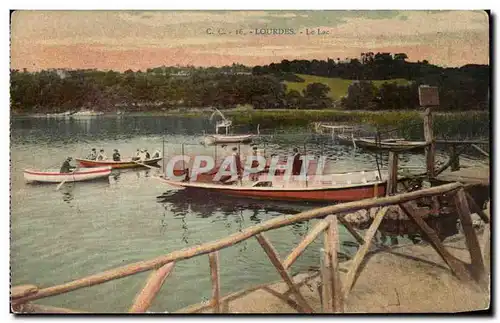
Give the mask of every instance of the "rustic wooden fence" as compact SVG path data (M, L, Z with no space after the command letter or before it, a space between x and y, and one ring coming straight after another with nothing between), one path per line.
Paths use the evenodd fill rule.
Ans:
M78 311L62 308L40 305L32 302L36 300L65 293L147 271L152 271L143 288L136 296L129 309L129 313L142 313L147 311L167 278L172 272L177 262L194 257L208 254L212 287L211 301L206 305L192 309L198 311L211 307L214 313L222 313L220 288L221 280L219 274L219 250L229 247L248 239L255 237L279 274L289 288L288 292L281 294L281 298L289 302L295 302L300 312L312 313L313 309L301 293L298 286L294 283L288 270L311 243L320 235L324 236L324 257L320 267L321 278L322 312L335 313L344 312L344 304L353 286L364 259L370 248L372 240L390 205L398 205L419 228L421 232L450 268L453 274L460 280L483 282L485 269L478 239L472 226L470 207L489 223L489 219L467 194L462 184L453 183L423 190L380 198L376 198L319 208L291 216L278 217L245 229L222 239L183 249L149 260L134 263L59 285L42 288L32 285L17 286L11 289L11 304L14 312L65 313L77 313ZM422 218L422 213L416 207L415 200L426 197L434 197L443 194L453 195L456 207L471 257L471 265L467 264L451 255L439 240L434 230L428 226ZM322 218L293 250L282 260L264 232L315 218ZM360 244L360 248L353 258L345 278L341 283L337 253L339 242L338 221L347 229ZM376 207L380 208L371 225L362 236L344 220L344 216L355 211ZM289 295L294 295L295 300L291 299Z

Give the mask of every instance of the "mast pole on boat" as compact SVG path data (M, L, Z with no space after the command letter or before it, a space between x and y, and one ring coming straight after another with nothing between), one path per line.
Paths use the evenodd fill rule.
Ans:
M165 138L163 135L162 140L163 138L162 143L162 150L163 164L162 162L163 166L163 174L164 178L166 178L166 174L165 159Z
M241 164L241 154L240 147L240 143L238 143L238 157L240 161ZM240 181L240 186L242 186L242 178L240 178L239 183ZM237 173L239 176L238 172L238 168L237 171Z
M380 167L379 162L379 156L381 157L380 153L376 151L375 153L376 161L377 168L379 176L379 180L382 180ZM381 144L380 139L380 133L378 129L377 128L376 139L376 146L379 146Z
M184 157L184 143L182 143L181 146L181 155ZM186 171L184 158L182 159L183 171L184 172Z
M306 188L308 187L308 179L307 177L308 173L308 169L306 169L306 166L308 166L306 162L307 158L307 152L306 143L304 143L304 159L303 163L304 167L304 174L305 178Z

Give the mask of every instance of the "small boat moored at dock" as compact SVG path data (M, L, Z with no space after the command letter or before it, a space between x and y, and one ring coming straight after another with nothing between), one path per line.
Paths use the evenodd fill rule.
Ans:
M406 151L411 150L424 149L427 144L423 141L409 141L397 139L389 139L378 141L374 139L362 138L353 138L352 141L356 147L359 147L369 149L385 149L397 151Z
M94 180L96 179L108 177L112 171L112 167L106 166L108 167L88 168L81 168L69 173L60 173L59 170L38 170L24 169L24 177L27 182L54 183L67 182L74 182Z
M213 135L206 135L204 141L206 145L222 144L227 143L246 143L251 142L254 136L254 135L250 134L240 135L220 135L217 134Z
M162 159L160 156L159 158L155 158L149 159L142 161L136 160L138 161L132 161L131 159L127 160L119 161L105 160L99 161L80 158L75 158L79 165L83 167L96 167L109 166L114 169L135 168L144 167L144 165L151 166L157 165Z
M217 114L221 116L223 119L217 122L215 127L216 133L214 134L204 136L204 144L207 145L225 144L236 143L248 143L252 141L255 135L251 134L245 134L239 135L229 134L229 130L232 125L232 121L226 118L222 112L215 108L214 109L215 111L211 114L210 120ZM225 135L219 135L219 128L225 128ZM257 130L259 133L259 125Z

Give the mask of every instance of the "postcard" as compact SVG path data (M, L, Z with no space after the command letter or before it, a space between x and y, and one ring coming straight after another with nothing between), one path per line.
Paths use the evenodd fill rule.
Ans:
M478 10L255 10L247 11L13 10L11 14L10 74L11 162L10 308L16 316L33 313L162 313L244 314L249 313L452 313L490 310L490 153L491 119L490 12Z

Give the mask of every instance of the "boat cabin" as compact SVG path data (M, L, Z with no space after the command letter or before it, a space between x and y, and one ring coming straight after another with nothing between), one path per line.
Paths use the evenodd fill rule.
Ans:
M225 119L224 120L218 121L216 124L216 128L215 130L216 134L219 134L219 128L225 128L225 134L228 135L229 133L229 129L231 126L233 121Z

